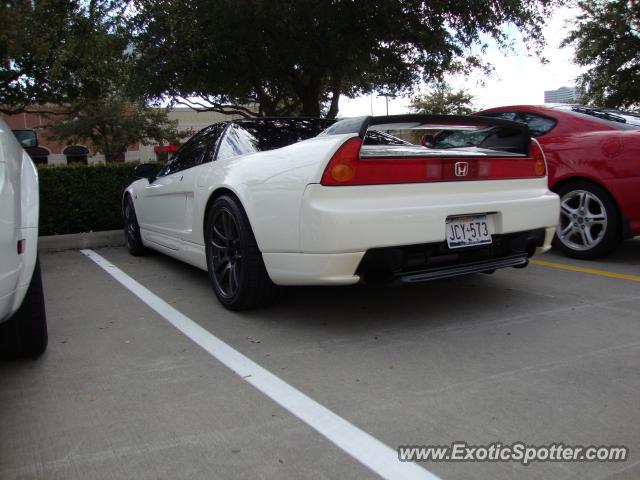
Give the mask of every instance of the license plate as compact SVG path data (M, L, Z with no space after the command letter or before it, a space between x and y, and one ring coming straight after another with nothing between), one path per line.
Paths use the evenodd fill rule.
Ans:
M486 215L469 215L465 216L448 217L446 220L446 234L448 247L452 249L477 245L488 244L492 243L491 233Z

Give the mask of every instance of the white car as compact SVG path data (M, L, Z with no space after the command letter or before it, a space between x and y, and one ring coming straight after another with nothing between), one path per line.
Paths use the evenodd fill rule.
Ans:
M37 139L34 131L24 130L12 132L4 122L0 119L0 353L3 357L38 356L46 349L48 337L40 268L37 254L38 236L39 192L37 171L31 159L21 146L37 146Z
M122 203L126 236L131 254L141 254L149 247L208 271L215 294L226 308L238 310L268 303L277 285L347 285L359 282L395 281L412 283L476 272L492 272L498 268L527 266L529 256L549 247L559 215L559 198L547 189L546 164L542 151L523 124L479 117L403 115L384 117L365 117L342 120L316 136L322 126L307 119L253 119L224 122L205 128L185 143L159 171L152 165L139 165L135 170L139 178L126 189ZM491 129L482 146L435 150L406 140L419 137L419 129ZM404 140L389 133L399 131Z

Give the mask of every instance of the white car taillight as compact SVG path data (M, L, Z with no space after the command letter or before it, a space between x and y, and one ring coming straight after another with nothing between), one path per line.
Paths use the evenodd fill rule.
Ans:
M361 138L355 137L346 141L334 154L323 173L321 184L327 186L365 185L411 183L444 182L478 180L499 180L543 177L547 174L544 155L537 141L531 140L528 155L514 156L497 155L474 156L472 152L467 156L457 155L451 158L444 150L442 156L432 155L405 157L401 156L391 157L387 153L379 158L370 155L365 159L360 158L362 143Z

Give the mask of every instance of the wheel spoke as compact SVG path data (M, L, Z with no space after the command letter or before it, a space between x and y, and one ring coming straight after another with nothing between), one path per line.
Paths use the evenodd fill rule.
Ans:
M232 221L231 220L229 212L225 212L224 217L224 225L225 237L227 244L227 246L231 246L232 239L233 239L232 235L231 226Z
M560 207L561 209L561 213L565 214L567 217L571 217L572 215L576 213L576 209L573 208L568 205L568 201L566 200L561 203Z
M582 241L582 245L586 246L590 245L588 241L584 230L580 230L578 231L581 241Z
M603 212L598 214L591 214L585 215L585 219L592 222L602 222L606 220L606 216Z
M238 287L238 279L237 264L233 264L230 274L230 285L231 289L235 292L235 291Z
M587 197L585 192L581 192L578 194L579 202L579 209L585 209L586 204L587 200Z
M219 259L219 263L215 267L215 271L217 274L224 273L224 272L227 268L229 264L229 262L228 258L224 257L223 257Z
M220 275L220 284L224 284L225 279L227 279L229 275L229 273L231 269L231 265L228 261L226 262L225 262L224 266L221 270Z
M560 235L564 236L566 235L573 230L573 226L572 223L568 223L567 226L560 231Z
M214 236L216 236L221 239L226 240L225 235L219 230L218 226L214 224L213 227L213 232Z
M226 273L227 293L227 294L231 294L230 295L234 293L233 282L233 273L234 271L233 266L230 262L226 271L225 269Z
M221 243L217 243L212 237L211 242L211 244L217 249L222 250L226 250L227 247Z
M604 233L604 230L600 230L599 232L594 235L593 233L593 229L591 227L587 227L585 230L590 245L594 245L593 244L598 242Z

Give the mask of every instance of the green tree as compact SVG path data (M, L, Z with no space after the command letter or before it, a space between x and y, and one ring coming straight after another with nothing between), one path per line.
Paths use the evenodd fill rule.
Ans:
M588 68L587 72L578 77L578 82L584 101L603 107L635 109L640 109L640 5L632 0L582 0L578 2L581 12L577 18L575 27L564 41L562 45L576 45L574 60L577 64Z
M526 43L539 53L543 43L542 27L546 16L559 0L489 0L478 2L425 2L421 0L337 0L330 2L311 0L193 0L187 3L170 0L134 0L134 47L138 65L138 86L149 99L169 98L194 107L226 113L257 114L299 114L315 116L324 113L331 118L338 113L340 97L374 92L405 93L421 81L438 81L448 72L463 72L475 67L487 67L480 56L488 38L504 48L509 48L511 39L503 25L509 24L522 33Z
M423 95L418 95L411 100L410 108L417 113L448 115L468 115L474 112L473 103L473 96L462 89L454 91L452 87L445 83L440 83L428 93Z
M191 132L185 132L181 133L177 131L177 121L169 121L166 109L150 108L140 101L134 102L123 100L121 96L102 98L86 104L73 115L57 116L47 129L49 138L64 141L89 141L95 150L105 155L107 161L114 161L126 150L127 146L136 144L165 143L174 144Z
M88 1L72 0L10 0L0 2L0 18L4 19L0 33L0 112L15 113L23 111L34 105L52 104L68 106L72 103L84 98L97 98L112 90L111 81L116 80L120 83L125 76L123 69L127 69L125 51L129 41L122 14L126 2L107 0L92 0Z

